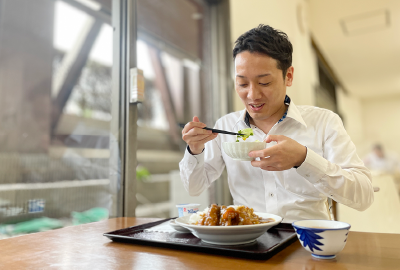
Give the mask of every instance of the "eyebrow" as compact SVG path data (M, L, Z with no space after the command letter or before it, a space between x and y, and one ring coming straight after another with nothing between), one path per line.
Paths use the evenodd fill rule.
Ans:
M265 77L270 75L272 75L268 73L266 74L257 75L256 77L260 78L261 77ZM245 78L247 77L240 75L236 75L236 77Z

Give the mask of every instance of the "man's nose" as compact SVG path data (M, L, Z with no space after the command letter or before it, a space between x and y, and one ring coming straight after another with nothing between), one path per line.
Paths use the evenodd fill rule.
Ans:
M250 84L249 90L247 96L247 98L251 100L255 100L260 99L262 95L261 96L261 91L258 89L257 88L254 84Z

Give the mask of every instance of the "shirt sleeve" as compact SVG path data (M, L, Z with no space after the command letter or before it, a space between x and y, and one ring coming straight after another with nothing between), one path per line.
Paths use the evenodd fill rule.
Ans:
M186 148L184 156L180 163L179 163L181 179L186 190L191 196L198 196L212 184L216 180L220 177L225 166L222 156L218 135L214 140L210 141L205 144L205 150L201 154L193 155Z
M334 114L326 126L324 138L323 157L317 154L312 150L308 148L306 158L302 165L297 170L298 173L310 182L322 193L336 201L360 211L366 210L373 202L374 198L371 175L369 170L365 167L363 162L358 156L356 152L356 148L346 131L341 120L338 115Z

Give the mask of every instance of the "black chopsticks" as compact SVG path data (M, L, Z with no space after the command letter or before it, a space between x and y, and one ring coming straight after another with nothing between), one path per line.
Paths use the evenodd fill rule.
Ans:
M202 128L206 130L210 130L214 133L218 133L232 135L244 135L242 134L231 132L226 131L222 130L214 129L206 127ZM184 128L185 126L185 124L179 124L179 127Z

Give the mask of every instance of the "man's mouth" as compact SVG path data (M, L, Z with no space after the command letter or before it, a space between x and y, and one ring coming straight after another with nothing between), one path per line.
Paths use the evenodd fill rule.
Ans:
M259 104L249 104L252 110L254 111L258 111L262 109L265 104L266 103L263 103Z

